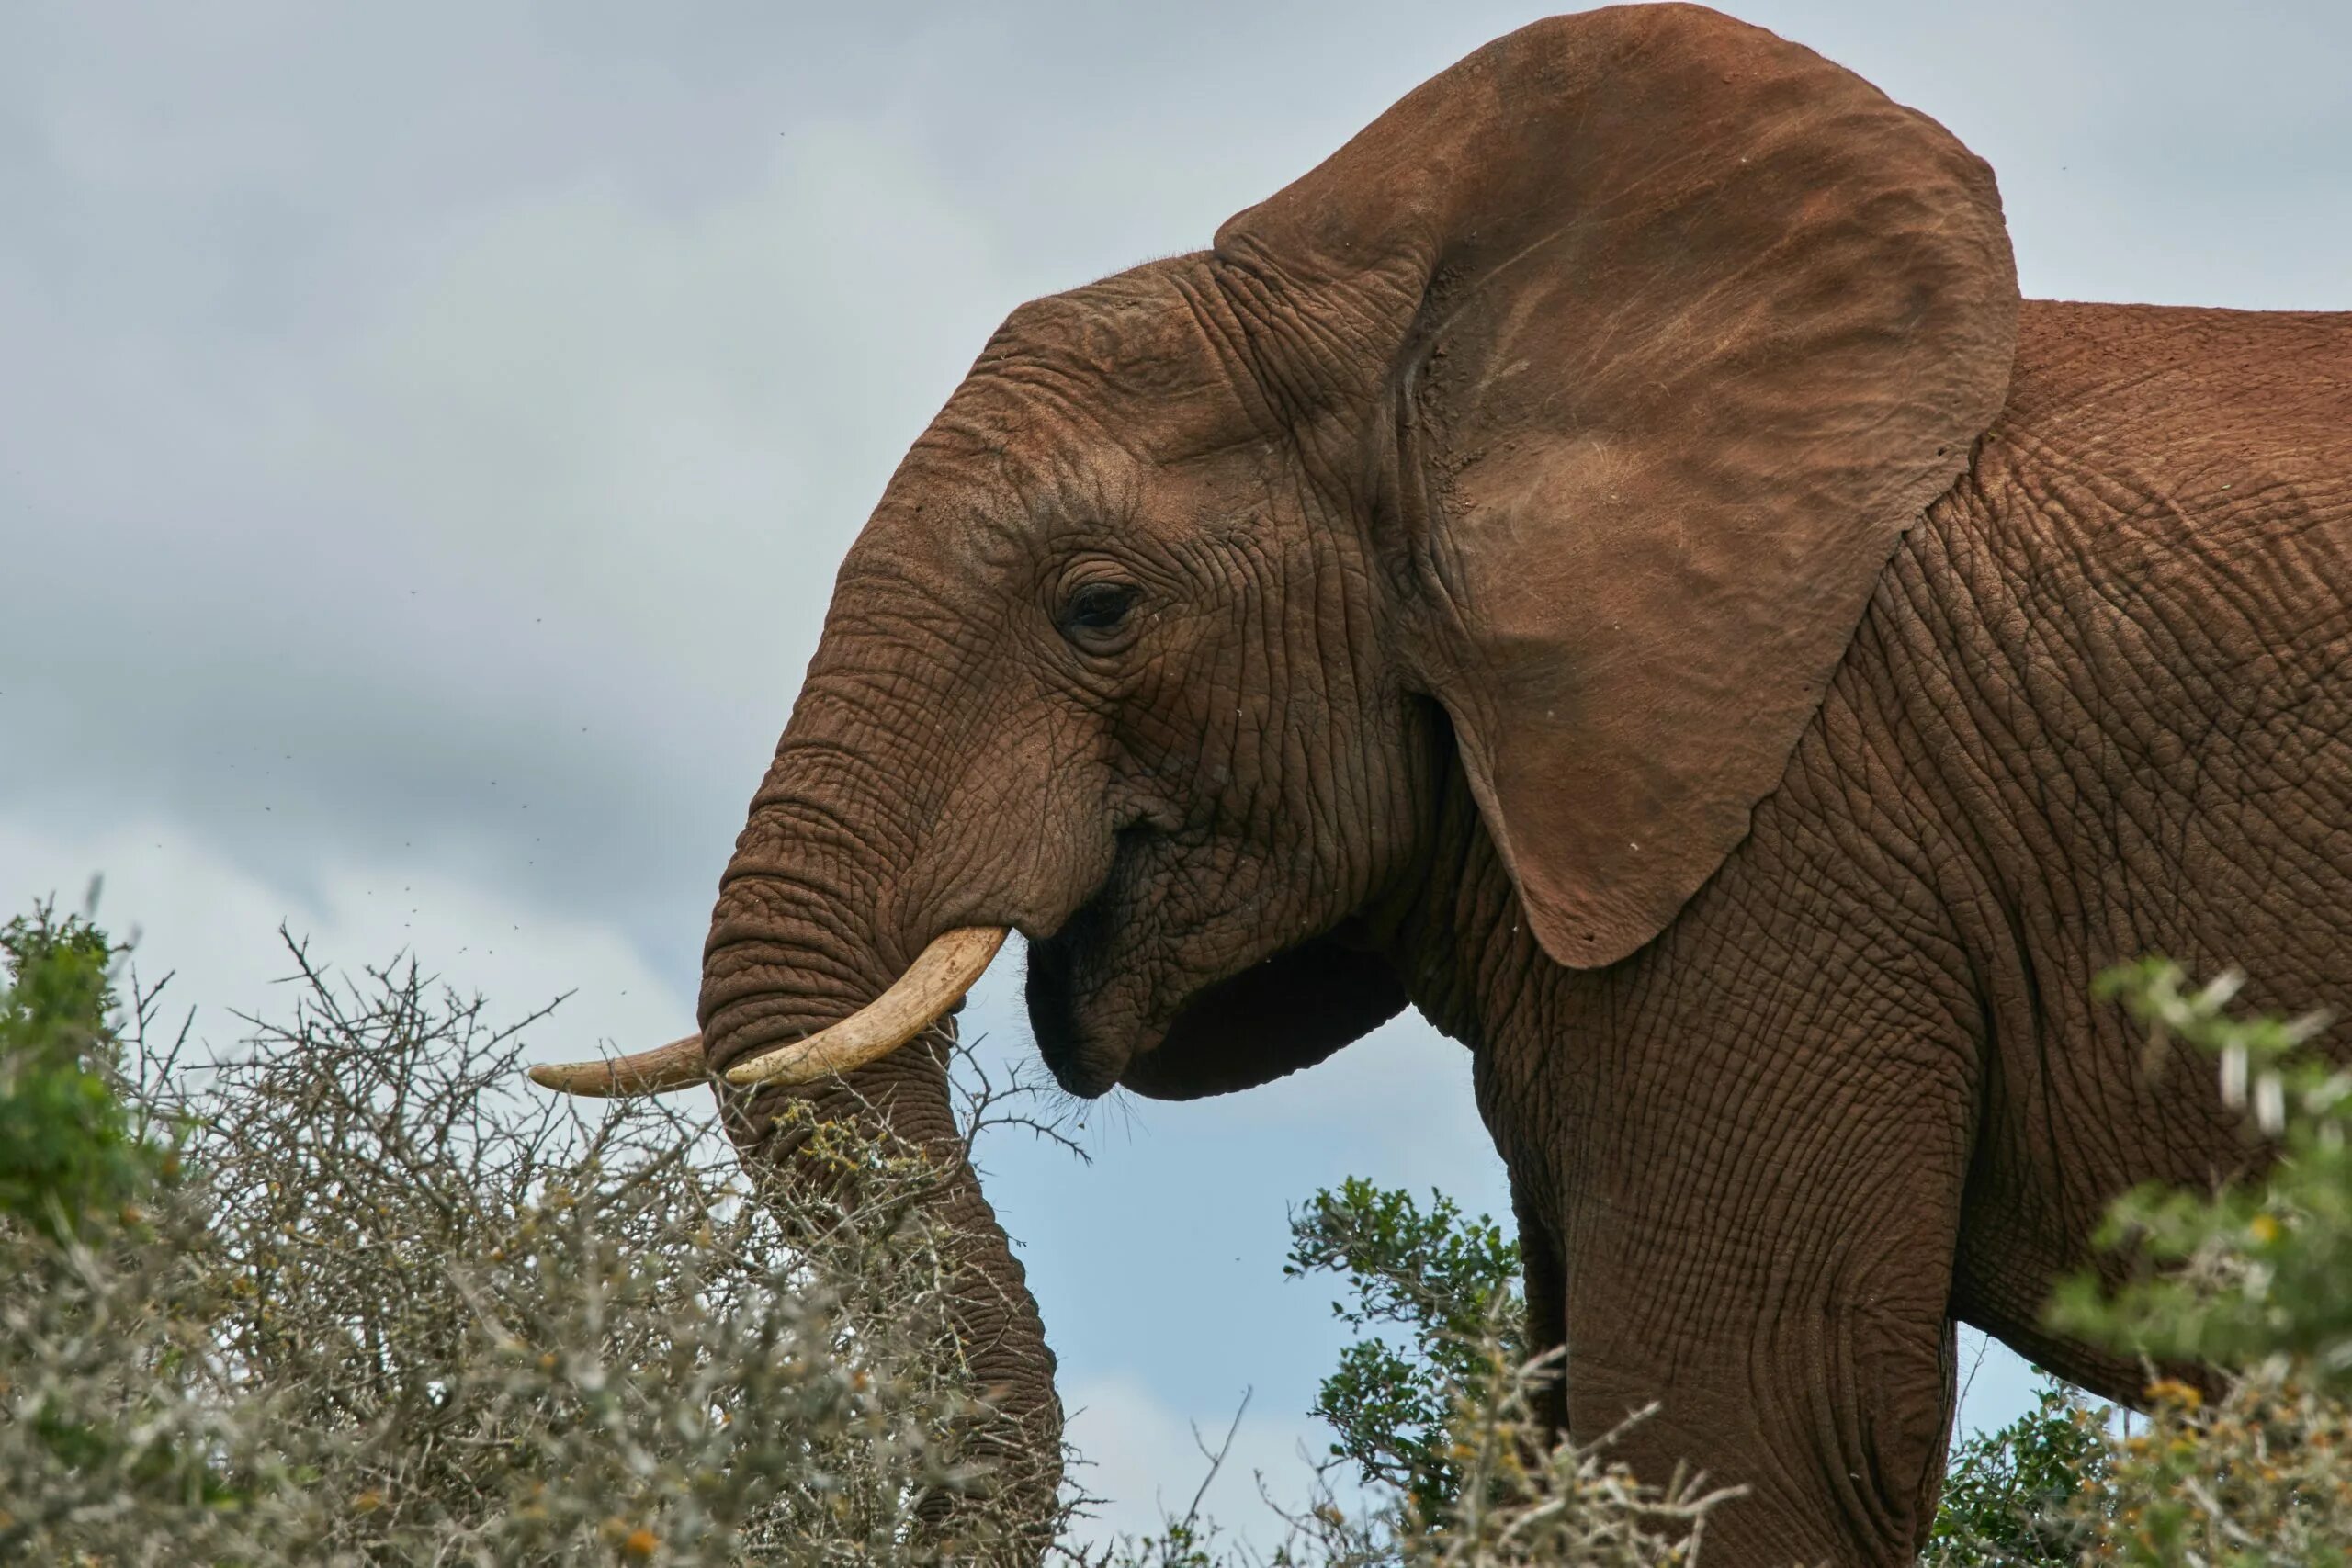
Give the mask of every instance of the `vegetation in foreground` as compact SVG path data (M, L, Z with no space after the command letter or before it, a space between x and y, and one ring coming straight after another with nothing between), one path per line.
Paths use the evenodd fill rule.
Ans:
M122 956L88 920L41 908L0 931L8 984L0 997L0 1559L54 1563L763 1562L911 1564L1020 1560L1035 1523L996 1517L942 1297L944 1271L921 1204L929 1173L909 1152L844 1145L833 1152L856 1177L831 1201L756 1188L698 1122L640 1101L594 1115L512 1093L522 1021L503 1030L408 966L336 980L296 947L293 1016L202 1062L159 1032L156 991L118 995ZM2101 1240L2142 1263L2120 1294L2076 1280L2052 1305L2052 1324L2147 1359L2150 1413L2120 1425L2056 1384L2012 1427L1958 1446L1927 1562L2312 1565L2352 1562L2352 1079L2309 1049L2318 1021L2233 1017L2230 979L2195 988L2176 967L2148 963L2103 981L2152 1031L2211 1053L2226 1093L2280 1156L2267 1181L2215 1194L2141 1191L2120 1202ZM1731 1500L1697 1475L1646 1488L1610 1463L1608 1441L1544 1451L1530 1396L1546 1369L1521 1363L1515 1247L1489 1220L1352 1180L1295 1213L1291 1274L1338 1278L1336 1311L1357 1333L1316 1405L1335 1432L1330 1466L1364 1488L1349 1510L1319 1486L1267 1562L1289 1564L1645 1564L1702 1562L1708 1517ZM1198 1568L1249 1559L1195 1516L1092 1561ZM2226 1370L2210 1389L2157 1373L2187 1360Z
M652 1102L617 1102L583 1120L570 1103L515 1095L521 1023L492 1028L480 1002L436 992L413 964L338 983L294 947L294 1016L201 1064L157 1044L155 996L138 993L122 1017L109 944L87 921L42 909L6 929L9 988L0 999L0 1562L119 1564L970 1562L1008 1556L1022 1523L990 1517L983 1472L962 1451L971 1418L944 1311L941 1260L919 1203L929 1170L904 1151L843 1146L853 1196L820 1212L803 1195L757 1191L699 1126Z

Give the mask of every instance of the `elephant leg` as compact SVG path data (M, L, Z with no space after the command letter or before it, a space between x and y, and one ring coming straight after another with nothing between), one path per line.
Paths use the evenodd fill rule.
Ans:
M1721 1509L1706 1526L1704 1560L1711 1564L1908 1564L1932 1520L1953 1408L1949 1321L1889 1314L1851 1304L1776 1323L1742 1356L1662 1368L1569 1349L1567 1402L1570 1431L1580 1438L1598 1437L1655 1402L1656 1413L1627 1430L1612 1451L1647 1480L1663 1481L1681 1463L1704 1472L1708 1486L1740 1484L1747 1494Z
M1635 1135L1636 1157L1603 1157L1587 1179L1563 1179L1553 1225L1566 1263L1557 1331L1567 1346L1566 1411L1569 1434L1588 1442L1655 1401L1657 1412L1625 1434L1622 1454L1644 1478L1662 1482L1685 1461L1720 1483L1749 1488L1708 1526L1704 1561L1715 1564L1908 1564L1933 1520L1953 1409L1952 1272L1966 1161L1961 1113L1941 1091L1920 1092L1930 1074L1880 1071L1869 1081L1892 1086L1878 1101L1849 1073L1844 1095L1808 1091L1767 1106L1751 1096L1713 1126L1703 1094Z
M1530 1359L1550 1356L1563 1348L1566 1324L1566 1279L1556 1241L1553 1238L1542 1207L1514 1182L1513 1203L1521 1255L1525 1319L1524 1348ZM1566 1431L1568 1420L1562 1365L1554 1365L1539 1385L1534 1403L1549 1439L1555 1442Z
M1691 1303L1711 1344L1682 1355L1661 1353L1675 1337L1670 1327L1638 1344L1600 1325L1615 1305L1622 1320L1623 1293L1570 1286L1566 1404L1568 1430L1589 1442L1647 1405L1656 1411L1626 1430L1611 1451L1652 1483L1663 1483L1680 1464L1704 1472L1709 1486L1740 1485L1747 1494L1718 1512L1707 1526L1704 1559L1724 1568L1786 1563L1893 1564L1911 1562L1934 1515L1953 1410L1954 1362L1951 1320L1926 1300L1868 1299L1753 1303L1744 1323L1728 1322L1720 1303ZM1917 1264L1929 1277L1939 1271L1934 1258Z

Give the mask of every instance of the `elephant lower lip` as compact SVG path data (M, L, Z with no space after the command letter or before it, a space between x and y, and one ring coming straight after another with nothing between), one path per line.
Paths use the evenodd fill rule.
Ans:
M1138 883L1138 865L1161 830L1147 821L1135 821L1116 829L1112 859L1102 882L1050 936L1028 941L1025 993L1034 1035L1045 1062L1067 1093L1096 1099L1116 1086L1135 1054L1158 1043L1157 1034L1106 1037L1082 1015L1081 1002L1099 998L1104 980L1114 972L1109 955L1118 948L1118 928Z
M1111 877L1049 937L1028 942L1024 993L1034 1033L1042 1057L1062 1089L1083 1098L1098 1098L1115 1086L1133 1048L1106 1041L1080 1017L1080 998L1091 989L1087 978L1100 974L1114 920L1113 889L1119 878L1115 864Z
M1053 939L1029 943L1025 994L1032 1027L1042 1057L1062 1089L1083 1098L1097 1098L1114 1086L1125 1061L1092 1037L1078 1019L1072 973L1074 955L1067 929Z

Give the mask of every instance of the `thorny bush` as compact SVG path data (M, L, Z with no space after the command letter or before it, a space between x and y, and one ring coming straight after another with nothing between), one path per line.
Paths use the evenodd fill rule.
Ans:
M290 941L292 1017L198 1065L180 1033L159 1048L157 987L110 1020L104 937L44 908L8 931L9 987L0 1005L0 1119L12 1156L0 1175L0 1561L130 1563L965 1563L1011 1556L1037 1523L994 1517L985 1472L965 1457L974 1419L947 1318L941 1253L922 1201L936 1175L919 1155L834 1138L831 1156L859 1168L846 1209L753 1186L702 1122L655 1101L600 1104L593 1114L516 1089L523 1036L546 1012L501 1027L408 964L338 980Z

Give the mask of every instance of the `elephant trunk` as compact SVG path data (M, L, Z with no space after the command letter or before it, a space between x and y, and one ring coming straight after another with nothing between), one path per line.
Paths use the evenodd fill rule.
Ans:
M958 1510L974 1507L1023 1524L1023 1556L1036 1561L1050 1544L1061 1473L1062 1412L1054 1383L1056 1366L1024 1271L979 1184L953 1111L947 1070L954 1021L944 1019L900 1049L802 1086L770 1085L736 1102L729 1128L746 1161L782 1171L787 1180L830 1193L844 1179L842 1168L809 1147L814 1122L847 1122L871 1142L926 1157L938 1174L927 1203L942 1225L951 1320L974 1391L989 1408L968 1435L965 1451L991 1466L978 1498L936 1494L924 1504L925 1525L944 1537L956 1535ZM866 841L847 839L838 813L763 792L724 880L705 955L701 1010L707 1070L719 1074L775 1044L849 1019L892 987L912 958L897 937L878 890L893 884ZM811 1114L786 1114L796 1100Z

